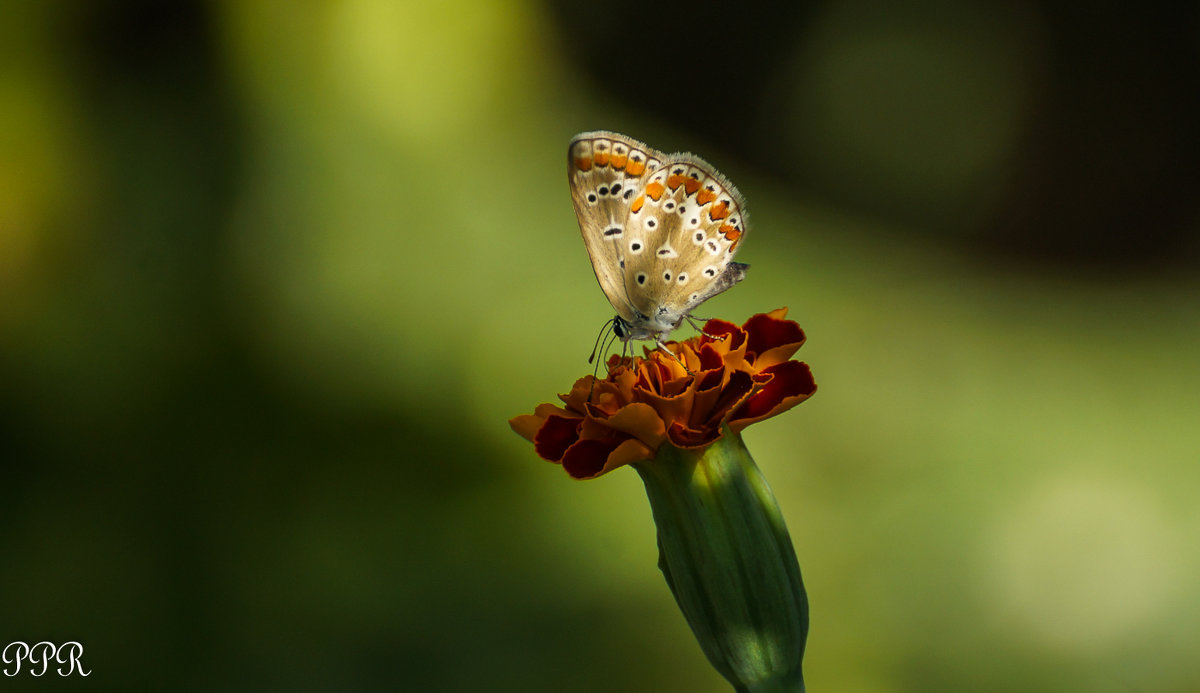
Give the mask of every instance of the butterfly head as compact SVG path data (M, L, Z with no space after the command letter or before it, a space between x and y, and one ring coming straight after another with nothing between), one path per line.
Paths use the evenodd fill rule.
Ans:
M644 340L660 342L671 332L681 325L685 315L680 313L673 313L664 307L659 310L657 315L650 317L636 311L631 319L618 315L613 318L613 332L624 342L635 340Z

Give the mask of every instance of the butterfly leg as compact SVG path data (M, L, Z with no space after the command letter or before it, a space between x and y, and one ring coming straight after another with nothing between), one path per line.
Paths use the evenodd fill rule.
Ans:
M685 316L688 323L702 335L711 339L722 341L728 336L727 334L717 335L713 335L705 332L702 325L697 323L697 319L689 315ZM706 322L710 319L703 319L703 322Z
M655 340L657 348L665 353L681 365L689 375L694 375L694 374L683 360L674 352L667 348L664 342L656 338Z

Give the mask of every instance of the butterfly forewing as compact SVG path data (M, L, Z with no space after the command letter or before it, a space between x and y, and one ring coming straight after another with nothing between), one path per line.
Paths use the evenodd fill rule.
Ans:
M576 135L569 147L568 177L574 206L584 241L601 288L621 317L631 323L638 319L630 304L630 287L625 286L628 239L626 227L632 202L640 193L647 177L661 166L664 155L636 140L616 133L598 131Z
M632 200L625 225L625 283L629 288L629 299L637 311L663 324L677 324L680 319L705 300L728 288L743 278L745 266L731 261L747 229L742 198L732 184L701 159L688 155L670 155L661 167L647 177L643 188Z

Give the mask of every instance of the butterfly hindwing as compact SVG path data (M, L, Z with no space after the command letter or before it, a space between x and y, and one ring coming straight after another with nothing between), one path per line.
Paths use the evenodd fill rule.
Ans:
M644 188L632 199L625 227L625 282L633 309L651 320L656 328L673 327L692 310L709 298L729 288L744 277L746 266L731 261L747 230L743 199L734 186L711 166L697 157L681 154L668 156L661 166L646 178Z
M647 177L661 166L665 155L625 135L603 131L578 134L569 145L568 177L574 206L582 235L598 281L607 297L622 318L631 322L638 319L629 302L630 292L625 283L628 240L626 230L631 204L639 194Z

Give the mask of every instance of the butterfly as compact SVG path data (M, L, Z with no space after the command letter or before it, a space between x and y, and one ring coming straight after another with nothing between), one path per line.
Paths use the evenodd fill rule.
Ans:
M601 130L575 135L568 148L568 179L577 220L599 285L618 314L610 322L621 341L650 340L665 351L663 340L704 302L744 279L748 265L731 261L747 229L744 198L728 180L702 159L687 153L665 154L625 135Z

